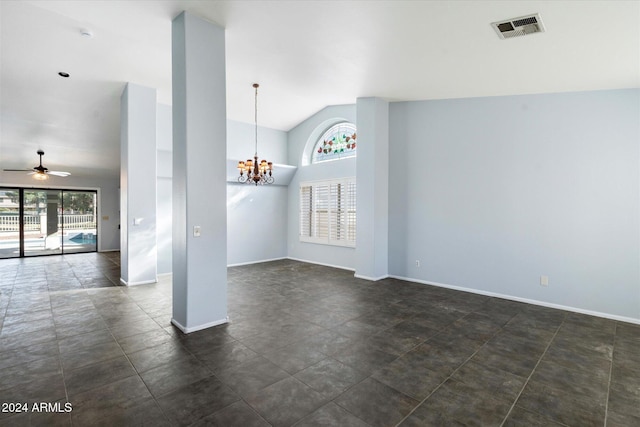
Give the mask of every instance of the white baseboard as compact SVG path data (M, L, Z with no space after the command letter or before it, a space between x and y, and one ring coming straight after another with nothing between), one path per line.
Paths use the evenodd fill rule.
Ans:
M194 332L212 327L227 323L230 321L228 315L226 318L215 321L200 325L190 327L186 327L181 324L173 318L171 319L171 323L184 333L186 334Z
M149 284L157 283L157 276L155 280L151 280L135 282L128 282L121 278L120 277L120 282L126 286L135 286Z
M636 324L640 324L640 319L589 310L568 306L536 300L486 291L475 289L417 279L394 275L389 275L390 278L439 287L466 292L493 297L540 306L568 311L619 321Z
M228 264L227 267L232 267L248 265L262 263L276 261L280 260L287 259L287 257L281 257L277 258L267 259L262 260L252 261L240 263Z
M390 277L389 275L385 275L377 277L378 278L366 276L362 275L354 274L354 277L357 278L366 280L371 281L377 281L385 279Z
M164 283L173 283L173 274L171 273L163 273L157 275L158 281L157 283L159 284Z
M286 259L312 264L314 264L328 267L340 269L350 271L355 271L355 269L347 267L335 265L313 261L302 259L291 257L286 257Z
M121 250L118 248L116 249L102 249L98 250L99 253L108 252L117 252Z
M346 270L351 271L355 271L354 269L342 266L335 265L307 260L297 258L287 257L278 257L280 258L267 259L247 262L241 263L228 264L227 267L235 267L255 264L276 261L287 259L312 264L320 265L328 267ZM163 273L166 275L173 274L171 273Z

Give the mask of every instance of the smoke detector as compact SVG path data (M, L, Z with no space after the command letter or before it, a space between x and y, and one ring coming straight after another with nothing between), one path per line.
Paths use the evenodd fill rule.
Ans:
M497 22L491 24L500 38L504 39L528 35L545 31L545 28L539 15L539 13Z

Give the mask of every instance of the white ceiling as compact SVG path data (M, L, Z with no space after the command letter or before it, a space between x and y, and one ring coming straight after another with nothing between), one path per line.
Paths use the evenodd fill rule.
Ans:
M260 82L259 124L286 131L327 105L354 103L357 97L378 96L392 101L489 96L640 87L640 1L302 1L5 1L0 2L0 107L0 168L26 168L37 164L37 148L45 150L44 162L50 169L70 171L73 175L117 176L119 168L119 98L126 81L157 88L159 102L171 104L171 21L183 9L226 27L227 109L228 119L253 123L253 82ZM538 12L548 31L521 38L500 40L489 23ZM79 36L83 28L93 31L93 39ZM56 73L66 71L72 76L65 80Z

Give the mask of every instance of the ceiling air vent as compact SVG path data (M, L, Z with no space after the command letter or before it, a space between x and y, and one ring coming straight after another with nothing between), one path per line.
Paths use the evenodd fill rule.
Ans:
M535 33L544 32L545 29L539 14L534 14L503 21L495 22L491 24L500 38L504 39L522 36Z

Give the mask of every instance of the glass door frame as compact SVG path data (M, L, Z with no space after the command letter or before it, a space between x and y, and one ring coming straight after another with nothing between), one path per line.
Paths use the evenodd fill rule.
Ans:
M24 214L22 218L24 225L24 232L23 236L24 246L24 257L30 257L44 255L59 255L63 254L63 246L62 242L64 233L61 224L62 204L61 206L62 191L51 189L24 189L22 201L24 209Z
M5 259L26 258L42 256L65 255L80 253L90 253L99 251L100 225L100 189L76 188L71 187L67 188L35 187L25 187L16 185L4 184L0 184L0 190L18 190L18 207L19 225L18 230L19 252L18 256L5 257L0 259ZM25 191L59 191L60 195L61 221L62 222L60 231L64 233L64 213L63 194L72 192L89 193L93 193L95 202L93 208L93 214L95 218L95 249L87 251L79 251L65 252L63 243L61 238L61 251L58 253L31 255L25 254L25 225L24 220L25 208L24 197Z
M61 189L60 205L61 209L61 229L63 233L62 246L62 254L83 253L98 252L98 240L99 236L98 229L99 224L98 207L98 191L94 190L68 189ZM93 221L91 221L95 227L95 232L81 233L82 245L88 244L95 247L93 250L65 250L64 241L64 233L74 229L70 224L65 225L65 215L69 216L75 214L65 214L64 212L66 206L64 201L65 197L65 193L84 193L93 194L93 205L91 214L80 214L83 215L93 215ZM94 230L92 226L89 230ZM87 240L90 242L85 242Z

